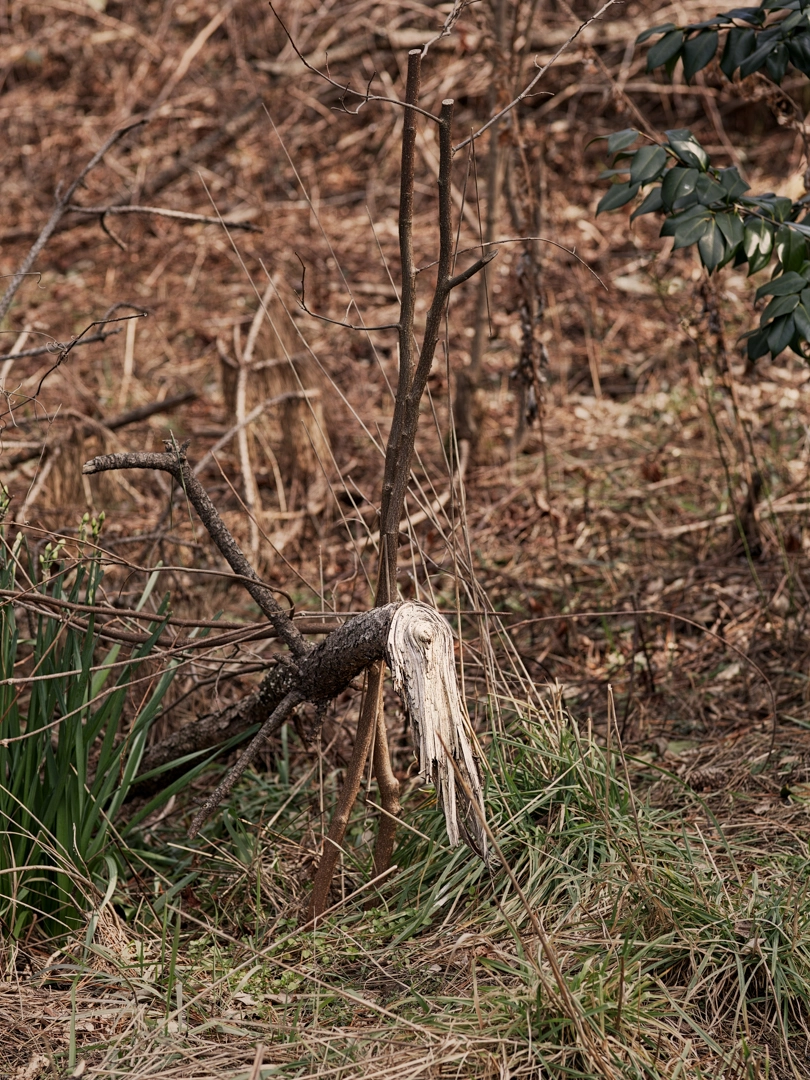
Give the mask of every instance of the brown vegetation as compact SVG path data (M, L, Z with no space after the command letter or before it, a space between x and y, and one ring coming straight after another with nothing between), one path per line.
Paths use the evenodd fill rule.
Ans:
M646 74L636 32L671 16L672 4L629 2L585 29L496 136L503 156L489 172L483 138L473 158L458 152L453 178L459 249L475 249L487 225L486 186L500 168L505 192L491 230L496 241L533 233L552 242L503 243L480 292L474 281L458 288L428 385L399 552L397 586L405 598L425 599L457 619L468 707L480 730L490 707L492 642L515 689L530 695L557 681L573 715L605 732L609 683L624 744L692 784L724 825L745 820L775 831L797 827L785 786L810 781L808 437L805 366L787 355L747 370L736 337L753 325L751 284L730 268L708 282L691 258L658 238L651 218L594 217L605 145L590 140L642 119L654 128L689 126L723 163L738 162L752 183L798 194L806 165L803 143L762 79L745 92L707 71L692 87ZM139 117L148 121L115 143L71 200L85 207L154 207L255 226L243 231L153 214L66 214L20 288L3 328L4 356L52 344L55 351L0 360L4 399L0 476L12 499L7 519L38 544L53 533L73 536L83 511L105 511L109 598L128 608L159 559L177 619L210 620L219 612L255 630L256 609L221 571L221 562L178 494L161 473L111 473L91 482L80 466L98 453L163 450L163 439L190 440L189 462L265 582L291 599L301 624L371 607L371 554L379 542L382 458L397 371L396 330L350 331L334 323L390 327L397 319L400 110L383 101L352 97L305 68L269 6L244 0L157 2L131 7L113 0L10 1L0 7L0 126L4 132L0 274L14 274L51 213L55 198L112 132ZM436 113L443 98L455 98L457 143L511 99L594 10L580 2L539 5L530 32L499 31L492 4L470 5L424 59L422 103ZM440 33L450 5L278 3L277 10L301 52L340 85L402 98L408 49ZM164 740L194 717L244 698L273 647L266 642L222 660L213 691L210 671L189 665L178 683L179 705L155 733ZM435 128L418 127L414 241L421 280L435 272ZM349 691L332 705L323 730L327 770L346 766L354 728ZM77 345L58 365L59 349L118 304L148 316L110 325L106 340ZM475 399L458 436L471 444L462 486L456 477L453 406ZM412 756L393 707L389 723L396 773L406 780ZM677 18L712 14L721 4L683 0ZM674 805L677 795L661 780L651 790L659 805ZM166 411L136 414L162 401Z

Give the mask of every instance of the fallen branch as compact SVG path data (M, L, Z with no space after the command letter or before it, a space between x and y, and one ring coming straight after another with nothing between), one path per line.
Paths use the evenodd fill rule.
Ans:
M71 212L88 216L99 216L102 220L109 215L118 216L132 214L159 216L188 223L199 223L225 226L231 229L238 229L254 232L262 232L261 227L248 222L210 216L165 208L149 206L113 204L99 207L88 207L72 204L66 209Z
M331 847L324 851L313 891L309 917L318 917L325 908L331 876L330 864L338 852L375 732L384 741L385 730L378 725L382 702L383 659L388 661L418 735L423 775L436 786L445 817L451 846L463 839L482 857L486 858L486 840L476 822L483 808L480 779L455 674L453 639L447 622L437 613L422 603L384 603L344 623L314 649L305 644L298 628L259 579L188 465L185 445L178 447L168 443L164 454L135 453L103 455L88 462L82 471L86 474L136 467L166 471L180 484L214 542L297 660L274 665L252 696L231 709L208 718L208 730L220 743L235 724L239 733L258 719L262 727L234 766L197 812L189 830L192 837L230 791L263 745L303 701L314 703L320 712L364 670L371 671L352 763L330 833ZM183 728L156 753L146 754L141 766L146 773L164 765L169 741L171 760L189 752L188 738L194 739L194 751L200 750L199 726L195 736ZM398 813L398 788L389 788L393 774L385 777L387 810L394 824ZM448 754L455 760L465 784L457 786ZM479 804L477 811L469 806L468 789ZM381 772L386 768L387 746L385 759L376 761Z
M69 410L41 417L28 418L15 422L15 428L23 428L42 423L50 424L58 420L73 419L84 425L86 433L102 430L112 432L146 419L157 414L168 412L199 397L198 391L187 391L177 395L133 409L109 420L95 420ZM12 468L40 456L43 452L43 445L39 444L19 451L3 460L5 467ZM59 440L44 449L52 450Z

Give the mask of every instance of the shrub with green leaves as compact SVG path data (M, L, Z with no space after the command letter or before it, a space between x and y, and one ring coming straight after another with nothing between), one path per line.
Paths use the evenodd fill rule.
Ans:
M0 530L0 917L1 936L18 941L36 919L48 935L59 935L81 924L83 911L110 899L123 858L117 843L133 823L114 829L135 778L150 728L175 672L173 666L138 686L138 710L131 722L125 717L129 688L158 639L168 598L164 599L143 643L124 661L118 661L121 644L101 652L92 610L78 613L86 628L70 617L72 611L42 604L36 623L26 622L14 606L21 592L92 606L102 581L102 565L95 548L74 562L63 561L62 543L51 545L35 560L19 534L10 546ZM155 586L157 574L152 574L139 603L142 608ZM97 538L99 522L82 523L82 540L89 530ZM169 789L153 802L153 808L170 795Z
M756 300L771 297L761 315L759 328L746 334L748 357L753 361L769 352L774 358L788 347L804 359L810 355L810 259L806 240L810 237L810 194L796 201L769 193L753 195L736 168L717 168L689 129L665 131L665 142L636 145L643 137L637 129L627 129L606 137L613 167L600 174L603 179L628 176L614 183L598 204L597 213L622 207L642 193L643 199L630 218L652 213L663 215L661 235L673 237L675 249L696 245L703 266L711 273L728 264L747 267L750 276L776 260L772 279L757 290ZM722 46L719 69L730 81L737 71L742 79L757 73L779 84L790 65L810 77L810 0L765 1L758 7L737 8L704 21L679 27L671 22L643 31L637 42L659 37L647 54L648 71L663 66L670 76L680 58L687 82L712 61Z

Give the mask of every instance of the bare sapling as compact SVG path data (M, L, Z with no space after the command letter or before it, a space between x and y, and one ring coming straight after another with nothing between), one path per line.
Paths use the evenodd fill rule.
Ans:
M365 671L366 683L354 749L314 881L307 920L317 919L327 908L330 886L369 755L380 792L382 813L374 853L374 876L383 875L391 865L397 820L400 814L399 787L390 760L383 706L383 681L387 661L419 737L421 774L435 786L446 817L451 844L464 840L481 856L486 858L482 789L475 750L456 677L451 629L442 617L423 604L400 601L397 590L398 543L419 420L420 406L432 367L451 292L481 271L495 254L485 254L459 273L452 274L454 258L451 178L453 100L443 100L438 118L418 106L422 50L409 53L401 164L399 237L402 283L398 324L399 372L392 423L386 447L380 513L380 542L374 608L343 623L315 647L310 645L231 535L187 461L187 446L168 442L164 453L123 453L99 456L84 464L85 475L124 469L158 469L171 475L199 516L214 543L291 654L286 662L272 666L255 692L225 717L205 718L214 733L225 725L261 722L260 730L218 787L200 807L190 827L192 837L227 795L269 736L286 722L300 703L313 702L322 718L328 702ZM439 137L438 210L439 249L435 285L418 347L415 326L417 270L413 252L413 208L416 125L421 114L437 124Z

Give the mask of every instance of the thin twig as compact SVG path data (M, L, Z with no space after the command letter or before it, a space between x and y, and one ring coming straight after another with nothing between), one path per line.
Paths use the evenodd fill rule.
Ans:
M343 105L343 110L355 116L368 101L377 101L397 105L412 113L417 112L438 123L439 118L433 114L411 102L383 96L370 94L367 89L363 92L355 91L347 84L340 83L331 77L328 73L322 71L305 58L298 48L288 29L271 2L269 6L298 57L307 69L314 73L334 87L342 92L341 104L346 94L351 94L362 99L355 110L349 110ZM421 57L421 49L415 51L419 52Z
M60 352L68 348L72 344L52 340L49 344L0 356L0 362L36 356L50 353L51 354ZM121 328L116 328L108 331L104 331L86 338L76 339L71 347L99 342L104 340L121 332Z
M499 112L490 118L484 125L453 148L455 153L477 139L494 124L506 115L522 101L528 97L538 82L548 70L567 49L585 28L596 20L618 0L608 0L604 5L592 16L580 24L576 31L562 44L550 61L540 68L537 73L521 93Z
M261 232L262 228L249 222L232 220L225 218L221 220L217 217L151 206L127 205L119 205L113 204L97 207L88 207L72 204L66 208L67 211L88 216L98 216L103 218L109 215L119 216L129 214L154 215L190 223L197 223L218 225L222 224L232 229L240 229L253 232Z
M207 493L191 471L186 458L187 443L177 447L167 440L165 453L141 453L137 452L101 455L86 463L82 470L85 475L124 469L149 469L168 472L181 487L215 544L234 572L239 575L249 593L295 656L300 660L308 654L309 648L288 614L279 605L269 588L261 581L239 546L225 525Z
M581 257L577 255L575 250L567 248L563 245L548 238L539 236L521 236L492 241L477 242L474 246L457 250L456 255L478 250L485 247L498 246L513 243L524 243L528 241L537 241L549 244L572 256L578 262L598 281L605 291L609 291L608 287L602 279ZM436 265L435 261L419 268L419 273Z
M233 767L210 796L205 800L192 821L188 834L190 839L194 838L203 824L214 810L230 793L232 789L268 738L286 721L294 709L304 699L297 692L292 691L285 696L262 726L259 731Z
M106 318L90 323L76 338L61 349L55 362L42 376L35 392L31 395L35 400L38 396L47 377L65 362L74 348L79 345L84 334L95 326L104 325L110 322L128 321L135 318L148 317L146 312L140 311L134 315L124 316L113 319ZM115 305L118 307L131 305Z
M32 246L20 267L15 273L5 293L0 301L0 324L5 317L22 280L30 270L35 260L47 243L62 218L67 211L71 200L76 190L90 171L98 164L110 148L124 135L147 122L145 119L138 119L111 134L76 177L62 195L57 192L56 205L48 221Z
M366 332L370 331L399 330L399 323L370 326L365 324L357 326L341 320L336 320L319 314L313 311L307 306L305 296L305 284L306 266L296 251L296 255L302 268L301 294L297 298L299 305L303 311L312 317L326 323L355 331ZM357 302L352 301L355 307Z

